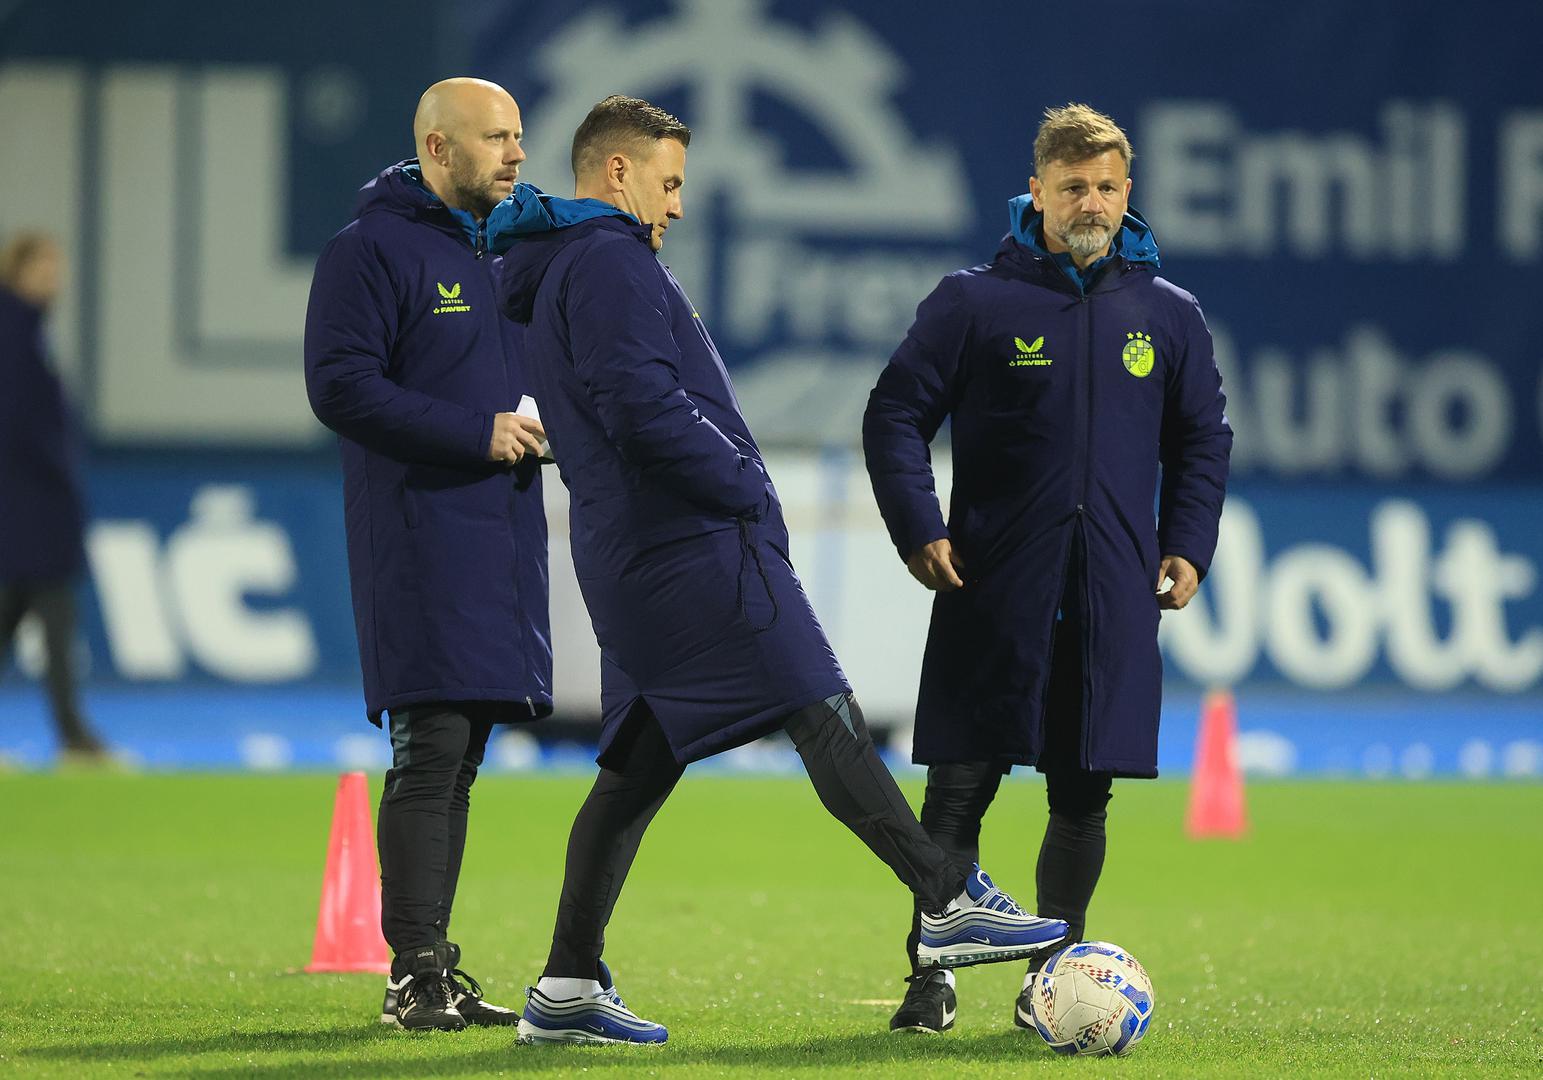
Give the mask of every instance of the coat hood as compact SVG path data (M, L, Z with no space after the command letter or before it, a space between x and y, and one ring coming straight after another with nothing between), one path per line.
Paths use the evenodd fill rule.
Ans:
M599 227L633 234L640 242L648 242L652 227L640 224L636 218L612 205L597 199L564 199L546 194L533 186L521 184L504 204L514 203L515 209L498 223L498 239L505 247L498 286L499 308L512 320L526 325L531 321L537 292L551 262L567 244Z
M1049 263L1057 265L1080 291L1086 291L1098 273L1116 258L1131 266L1145 266L1155 269L1161 265L1155 236L1142 215L1133 208L1128 208L1109 255L1092 264L1086 272L1079 273L1068 255L1049 253L1042 240L1043 213L1034 208L1031 194L1026 193L1009 200L1009 234L1003 238L996 257L1027 270L1034 266Z
M360 189L356 210L358 218L375 211L397 214L463 237L475 248L480 245L495 256L503 253L521 235L564 226L605 214L623 214L621 210L596 200L559 200L528 184L521 183L481 221L468 212L447 206L424 182L420 162L416 158L404 160L384 170Z
M476 223L470 214L450 208L424 184L418 159L414 158L402 161L387 168L360 188L356 202L356 218L379 212L389 213L415 220L447 232L459 235L465 232L467 224L471 224L471 242L475 243Z

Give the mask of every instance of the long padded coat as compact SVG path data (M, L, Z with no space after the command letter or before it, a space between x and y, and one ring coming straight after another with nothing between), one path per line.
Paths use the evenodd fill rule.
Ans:
M776 730L788 713L850 689L789 561L787 529L762 456L740 412L727 372L702 321L673 276L648 247L649 229L630 217L599 210L601 215L563 227L535 224L505 255L500 295L506 314L529 325L526 339L530 376L561 474L570 491L572 548L577 575L602 653L602 760L624 721L640 699L657 715L677 759L689 763ZM543 199L555 214L573 216L574 201Z
M920 304L914 324L878 380L864 419L864 449L877 502L902 560L930 541L948 537L963 560L965 588L936 595L924 659L916 715L914 757L920 763L983 761L1032 764L1042 752L1054 628L1065 580L1080 581L1084 592L1082 768L1132 776L1155 777L1161 684L1156 583L1160 556L1183 555L1204 575L1214 552L1232 437L1209 333L1194 297L1154 274L1156 244L1140 215L1127 214L1115 252L1084 278L1041 246L1039 217L1025 195L1011 203L1012 229L991 263L952 273ZM954 474L947 526L936 498L928 447L944 418L951 418ZM1076 550L1086 562L1079 569L1068 564Z
M552 706L546 529L538 465L529 459L514 468L486 461L495 412L515 410L525 389L519 350L520 329L499 316L493 294L497 243L489 240L513 208L508 199L483 222L447 207L423 185L414 161L388 168L361 191L357 219L329 241L316 266L304 334L306 383L313 412L340 436L349 566L368 717L378 724L383 710L430 702L491 702L504 704L500 720L525 720L549 714Z
M85 518L82 488L82 445L76 419L57 376L49 369L43 337L43 311L0 286L0 584L63 582L82 572L85 564L84 539Z

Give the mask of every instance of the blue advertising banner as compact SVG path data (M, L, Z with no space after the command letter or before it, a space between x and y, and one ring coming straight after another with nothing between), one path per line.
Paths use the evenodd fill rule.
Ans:
M1034 129L1044 107L1083 99L1122 121L1136 145L1133 202L1152 221L1168 277L1197 295L1209 316L1230 389L1239 476L1320 482L1540 482L1543 213L1543 83L1534 60L1543 8L1486 1L1460 6L1314 1L1276 8L1198 0L1162 5L1115 0L1100 7L1099 35L1071 35L1037 5L956 5L941 22L936 6L868 0L477 0L424 12L319 1L227 10L176 0L152 6L11 4L0 37L0 138L29 148L29 167L0 179L0 232L32 224L63 234L78 271L55 319L61 362L79 375L98 437L111 444L321 445L294 372L311 263L327 237L350 219L355 190L382 167L412 153L408 119L424 85L458 71L499 79L521 100L528 135L526 179L567 194L570 135L591 104L614 91L648 95L693 125L685 219L665 251L720 343L762 441L852 443L866 392L923 297L946 271L988 259L1006 226L1006 200L1026 188Z
M1216 334L1238 436L1239 475L1370 481L1500 479L1539 484L1543 254L1543 85L1534 58L1543 9L1532 5L1114 3L1099 6L1098 34L1076 36L1041 5L954 5L943 19L934 5L796 0L548 0L511 5L488 1L472 25L473 67L510 87L525 108L529 180L568 194L568 140L590 105L612 92L648 96L692 125L684 224L672 229L666 253L730 361L757 431L803 441L850 438L877 367L902 336L917 303L947 270L987 260L1007 227L1006 200L1026 189L1034 130L1044 108L1079 99L1110 113L1129 130L1135 149L1133 202L1153 225L1169 278L1198 296Z
M1317 491L1242 482L1229 494L1216 557L1203 589L1187 610L1164 617L1161 634L1170 685L1246 685L1331 693L1373 687L1430 693L1475 693L1532 697L1543 729L1543 532L1543 493L1506 487L1451 490L1423 487L1367 492L1343 487ZM334 463L232 455L197 460L141 454L137 460L101 461L92 471L91 579L84 623L94 679L104 683L273 686L317 682L358 687L358 664L344 553L340 483ZM789 519L793 561L869 713L889 721L910 716L931 596L905 576L874 507L858 455L777 453L767 459ZM547 487L558 710L589 716L598 702L598 655L568 557L565 493L556 483ZM30 636L21 651L22 665L35 673L41 661ZM937 460L941 486L950 479L948 458Z
M332 439L311 415L300 376L301 332L315 254L349 220L358 187L411 150L410 115L424 86L450 74L478 74L508 86L524 110L527 181L568 195L570 135L593 103L616 91L655 99L692 126L683 219L663 250L720 346L788 509L798 570L871 716L904 723L911 710L929 604L890 550L855 449L866 395L921 300L946 272L990 258L1032 170L1032 136L1045 107L1085 100L1123 123L1135 146L1133 203L1153 224L1166 277L1198 296L1214 335L1236 436L1232 486L1212 573L1192 608L1162 621L1169 698L1162 768L1185 768L1197 689L1238 686L1245 755L1257 770L1536 775L1543 749L1543 81L1535 57L1543 7L1482 0L1461 7L1310 0L1290 6L1110 0L1091 17L1034 5L922 5L869 0L482 0L402 10L317 0L228 9L179 0L136 6L27 0L0 13L0 145L28 147L27 166L0 175L0 237L29 226L60 236L74 269L52 316L53 353L91 423L93 524L82 630L90 687L156 761L327 763L380 752L363 718ZM599 696L595 644L567 562L564 492L548 489L559 711L590 716ZM32 698L17 707L15 670L35 676L43 663L33 627L0 664L0 752L34 753L43 721ZM949 480L946 434L936 445L940 490Z

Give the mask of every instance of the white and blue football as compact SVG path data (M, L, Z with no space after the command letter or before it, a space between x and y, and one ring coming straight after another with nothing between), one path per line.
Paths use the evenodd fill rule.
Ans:
M1151 980L1140 963L1128 951L1108 942L1080 942L1058 951L1035 977L1030 989L1030 1010L1034 1028L1056 1052L1069 1055L1120 1055L1128 1052L1147 1034L1155 1003Z

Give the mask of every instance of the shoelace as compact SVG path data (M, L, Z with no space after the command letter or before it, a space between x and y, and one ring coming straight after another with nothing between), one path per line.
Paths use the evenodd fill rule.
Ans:
M974 902L974 907L987 909L1013 915L1025 915L1029 914L998 888L994 886Z
M609 988L602 988L600 997L623 1009L627 1008L614 986ZM538 989L534 986L528 986L524 988L525 995L528 999ZM480 998L480 988L477 994Z
M483 996L480 985L477 980L461 969L457 968L451 970L450 977L452 984L459 980L465 983L465 987L457 987L467 992L469 996L480 1000Z
M420 977L414 976L403 990L403 996L415 1003L429 1008L444 1009L450 1005L450 992L448 979L429 976Z
M930 970L918 973L914 973L905 977L903 981L914 987L924 986L942 973L936 970ZM938 985L947 986L946 980L941 980Z

